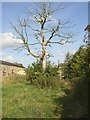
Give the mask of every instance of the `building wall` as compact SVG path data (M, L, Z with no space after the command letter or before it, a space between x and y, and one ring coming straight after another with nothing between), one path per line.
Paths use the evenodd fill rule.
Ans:
M24 68L16 67L17 66L12 66L0 64L0 75L1 79L3 77L11 77L15 75L25 75L25 73Z

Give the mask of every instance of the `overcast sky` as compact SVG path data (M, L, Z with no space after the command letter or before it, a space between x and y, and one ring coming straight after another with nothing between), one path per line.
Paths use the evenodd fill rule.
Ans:
M17 35L12 29L10 26L10 22L12 22L15 24L17 24L17 20L16 22L17 17L23 18L27 16L24 14L25 8L26 7L28 7L32 12L32 8L30 6L31 3L15 2L11 3L9 2L5 2L3 3L2 4L2 32L0 35L0 60L2 56L2 59L12 62L18 62L24 64L24 66L28 66L28 64L31 64L34 60L35 62L35 58L34 58L30 56L25 55L25 51L24 51L21 53L16 52L14 49L17 45L18 47L18 43L22 44L22 42L21 40L16 38L17 36ZM74 38L75 41L76 39L76 42L72 44L69 44L64 46L58 45L54 45L50 48L48 48L48 51L50 51L54 57L50 58L51 61L57 64L58 60L61 62L63 62L65 58L65 56L68 51L72 54L76 52L80 46L84 44L83 42L83 38L85 33L84 30L86 26L88 23L88 3L86 2L64 2L63 5L65 9L57 13L52 16L51 16L54 21L53 20L53 24L56 24L58 18L59 20L65 21L70 20L71 24L75 24L76 25L69 30L67 30L73 32L77 35ZM58 3L54 3L54 8L57 7ZM1 45L3 49L3 51L1 51L1 50ZM33 27L35 27L34 24ZM33 36L32 37L33 39Z

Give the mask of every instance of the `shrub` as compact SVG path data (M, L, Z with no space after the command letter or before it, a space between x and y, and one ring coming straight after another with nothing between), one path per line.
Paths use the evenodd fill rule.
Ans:
M47 62L47 66L45 71L43 72L45 73L43 73L41 61L37 61L37 62L32 64L32 66L28 66L28 68L26 70L26 77L29 84L32 84L42 88L46 87L55 88L53 87L58 87L59 85L60 80L58 74L58 67L54 66L50 63L50 61Z

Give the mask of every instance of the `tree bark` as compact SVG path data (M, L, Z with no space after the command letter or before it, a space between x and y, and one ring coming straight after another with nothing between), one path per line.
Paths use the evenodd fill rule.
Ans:
M46 52L46 47L43 42L42 50L42 54L43 54L41 59L42 61L42 66L44 72L46 68L46 55L47 57Z
M46 57L45 55L42 59L42 66L44 72L46 68Z

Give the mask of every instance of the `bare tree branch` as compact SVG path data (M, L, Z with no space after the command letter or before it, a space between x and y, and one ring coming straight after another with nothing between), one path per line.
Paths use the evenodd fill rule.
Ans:
M73 43L75 41L68 41L68 40L64 42L58 41L57 43L56 41L54 42L55 41L51 42L52 41L48 42L52 44L57 44L64 45L68 43Z
M41 58L43 56L39 56L33 53L31 50L27 40L25 39L24 34L24 33L22 35L22 32L18 30L18 28L14 25L11 23L11 24L13 28L18 34L23 42L24 47L21 48L24 48L28 51L28 54L32 55L32 56L37 58ZM24 31L27 37L26 29L26 25L24 26L25 28L24 30L23 33ZM32 43L34 44L30 44L32 45L39 44L37 43ZM16 48L19 49L20 49L20 48Z

